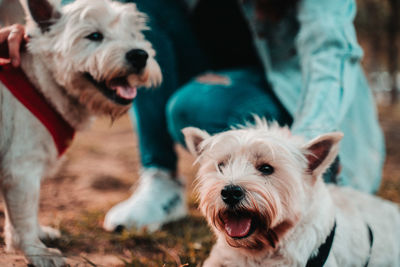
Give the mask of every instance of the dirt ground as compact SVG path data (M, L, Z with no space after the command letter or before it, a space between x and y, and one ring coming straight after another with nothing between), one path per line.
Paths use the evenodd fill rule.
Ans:
M72 266L196 266L206 257L213 242L213 238L197 210L194 196L191 194L188 201L191 208L191 217L167 226L161 231L151 234L133 231L120 234L104 232L101 227L105 212L116 203L128 197L131 193L130 189L138 178L139 162L136 137L129 118L125 116L112 124L108 119L98 119L90 129L77 135L75 141L67 153L66 160L55 177L45 180L42 187L40 206L40 220L42 224L49 225L61 230L63 237L58 241L48 245L59 248L68 259L68 263ZM388 155L385 166L383 183L378 194L400 204L400 106L380 108L380 118L386 137ZM178 148L180 158L179 169L190 188L196 170L192 166L193 158L183 150ZM0 266L26 266L24 259L19 253L5 254L4 249L4 241L0 236ZM4 223L4 214L0 206L0 232Z
M47 225L60 229L63 234L63 238L54 244L49 244L62 250L64 255L68 256L68 263L72 266L137 266L146 266L146 259L133 262L137 256L131 254L130 250L135 243L130 242L131 235L138 235L139 242L152 243L152 239L157 240L157 234L163 236L163 232L152 235L142 232L135 233L129 232L126 236L122 235L105 233L101 228L104 215L113 205L128 197L138 177L139 165L137 142L128 115L111 124L109 119L98 119L89 130L77 134L73 144L67 152L65 161L55 177L45 180L42 186L39 217L42 224ZM0 266L27 266L21 254L5 254L4 249L4 241L0 236ZM182 175L190 177L187 181L190 186L193 175L191 155L178 148L183 157L180 163ZM0 233L3 229L4 221L3 205L0 205ZM180 263L173 251L165 254L172 253L173 262ZM165 248L157 245L153 252L158 253ZM204 223L197 214L198 221L202 224L204 229L208 232ZM158 266L156 261L148 263L154 266ZM152 244L145 244L145 247L149 245L150 250L153 250ZM143 256L154 260L154 256ZM196 224L196 218L192 221Z

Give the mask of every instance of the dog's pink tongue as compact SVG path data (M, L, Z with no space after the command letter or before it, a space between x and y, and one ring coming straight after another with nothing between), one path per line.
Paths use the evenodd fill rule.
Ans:
M225 220L225 230L227 234L231 237L235 237L238 238L246 236L249 233L251 225L251 218L245 217L235 217L231 216Z
M127 85L117 85L119 86L114 86L113 89L115 89L117 92L118 96L122 97L121 98L129 99L134 99L136 96L137 92L137 88L135 87L131 87Z

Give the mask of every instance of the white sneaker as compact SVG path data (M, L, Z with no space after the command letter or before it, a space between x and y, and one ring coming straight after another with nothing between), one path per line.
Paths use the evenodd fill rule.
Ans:
M155 231L161 228L163 224L183 218L187 215L187 209L184 188L178 179L174 179L169 172L156 168L149 168L144 170L141 176L139 186L130 198L114 206L106 215L103 226L108 231L118 231L124 228L128 229L135 227L139 229L145 227L149 231Z

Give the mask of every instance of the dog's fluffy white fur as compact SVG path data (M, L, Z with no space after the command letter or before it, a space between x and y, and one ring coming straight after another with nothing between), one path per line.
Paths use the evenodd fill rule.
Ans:
M111 95L124 88L129 88L124 97L132 99L136 87L158 85L161 81L161 74L158 64L154 59L155 53L149 42L145 40L142 31L146 29L146 16L139 12L134 4L123 4L106 0L79 0L62 7L46 0L30 0L24 5L27 15L27 33L31 36L26 51L22 55L21 66L29 79L71 126L77 130L85 128L90 122L93 115L108 115L115 119L130 108L130 103L116 103L114 98L105 96L104 89ZM37 216L40 185L41 179L58 163L57 150L48 130L0 83L0 188L4 200L6 213L5 230L5 240L8 249L19 249L25 254L29 262L37 266L61 266L65 263L59 251L47 248L41 241L46 238L53 238L59 235L56 230L39 225ZM127 52L137 49L145 51L148 57L145 66L140 71L127 60Z
M370 256L369 267L400 266L400 215L398 206L388 201L347 188L327 185L323 182L322 175L337 155L341 133L328 133L308 142L297 136L292 136L288 128L282 128L275 124L269 125L263 120L256 118L257 123L253 126L235 129L212 136L196 128L187 128L183 130L188 148L196 157L200 165L197 188L200 201L200 208L217 236L217 241L204 265L213 267L224 266L240 267L249 266L305 266L309 258L317 254L319 247L323 244L333 228L335 221L337 226L332 248L326 263L325 267L354 266L364 266ZM226 203L226 189L229 185L242 189L243 196L234 206ZM371 254L368 227L372 229L374 239Z

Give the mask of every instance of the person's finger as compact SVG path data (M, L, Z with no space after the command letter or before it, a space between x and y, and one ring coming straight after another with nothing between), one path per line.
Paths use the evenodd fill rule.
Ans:
M1 28L0 31L0 43L5 42L3 41L7 40L9 34L11 30L11 27L3 27L5 28Z
M10 63L10 59L0 58L0 66L3 65Z
M23 37L24 39L25 32L24 28L22 25L16 24L15 26L14 24L8 36L8 41L9 53L12 65L15 67L19 66L20 62L20 48Z

